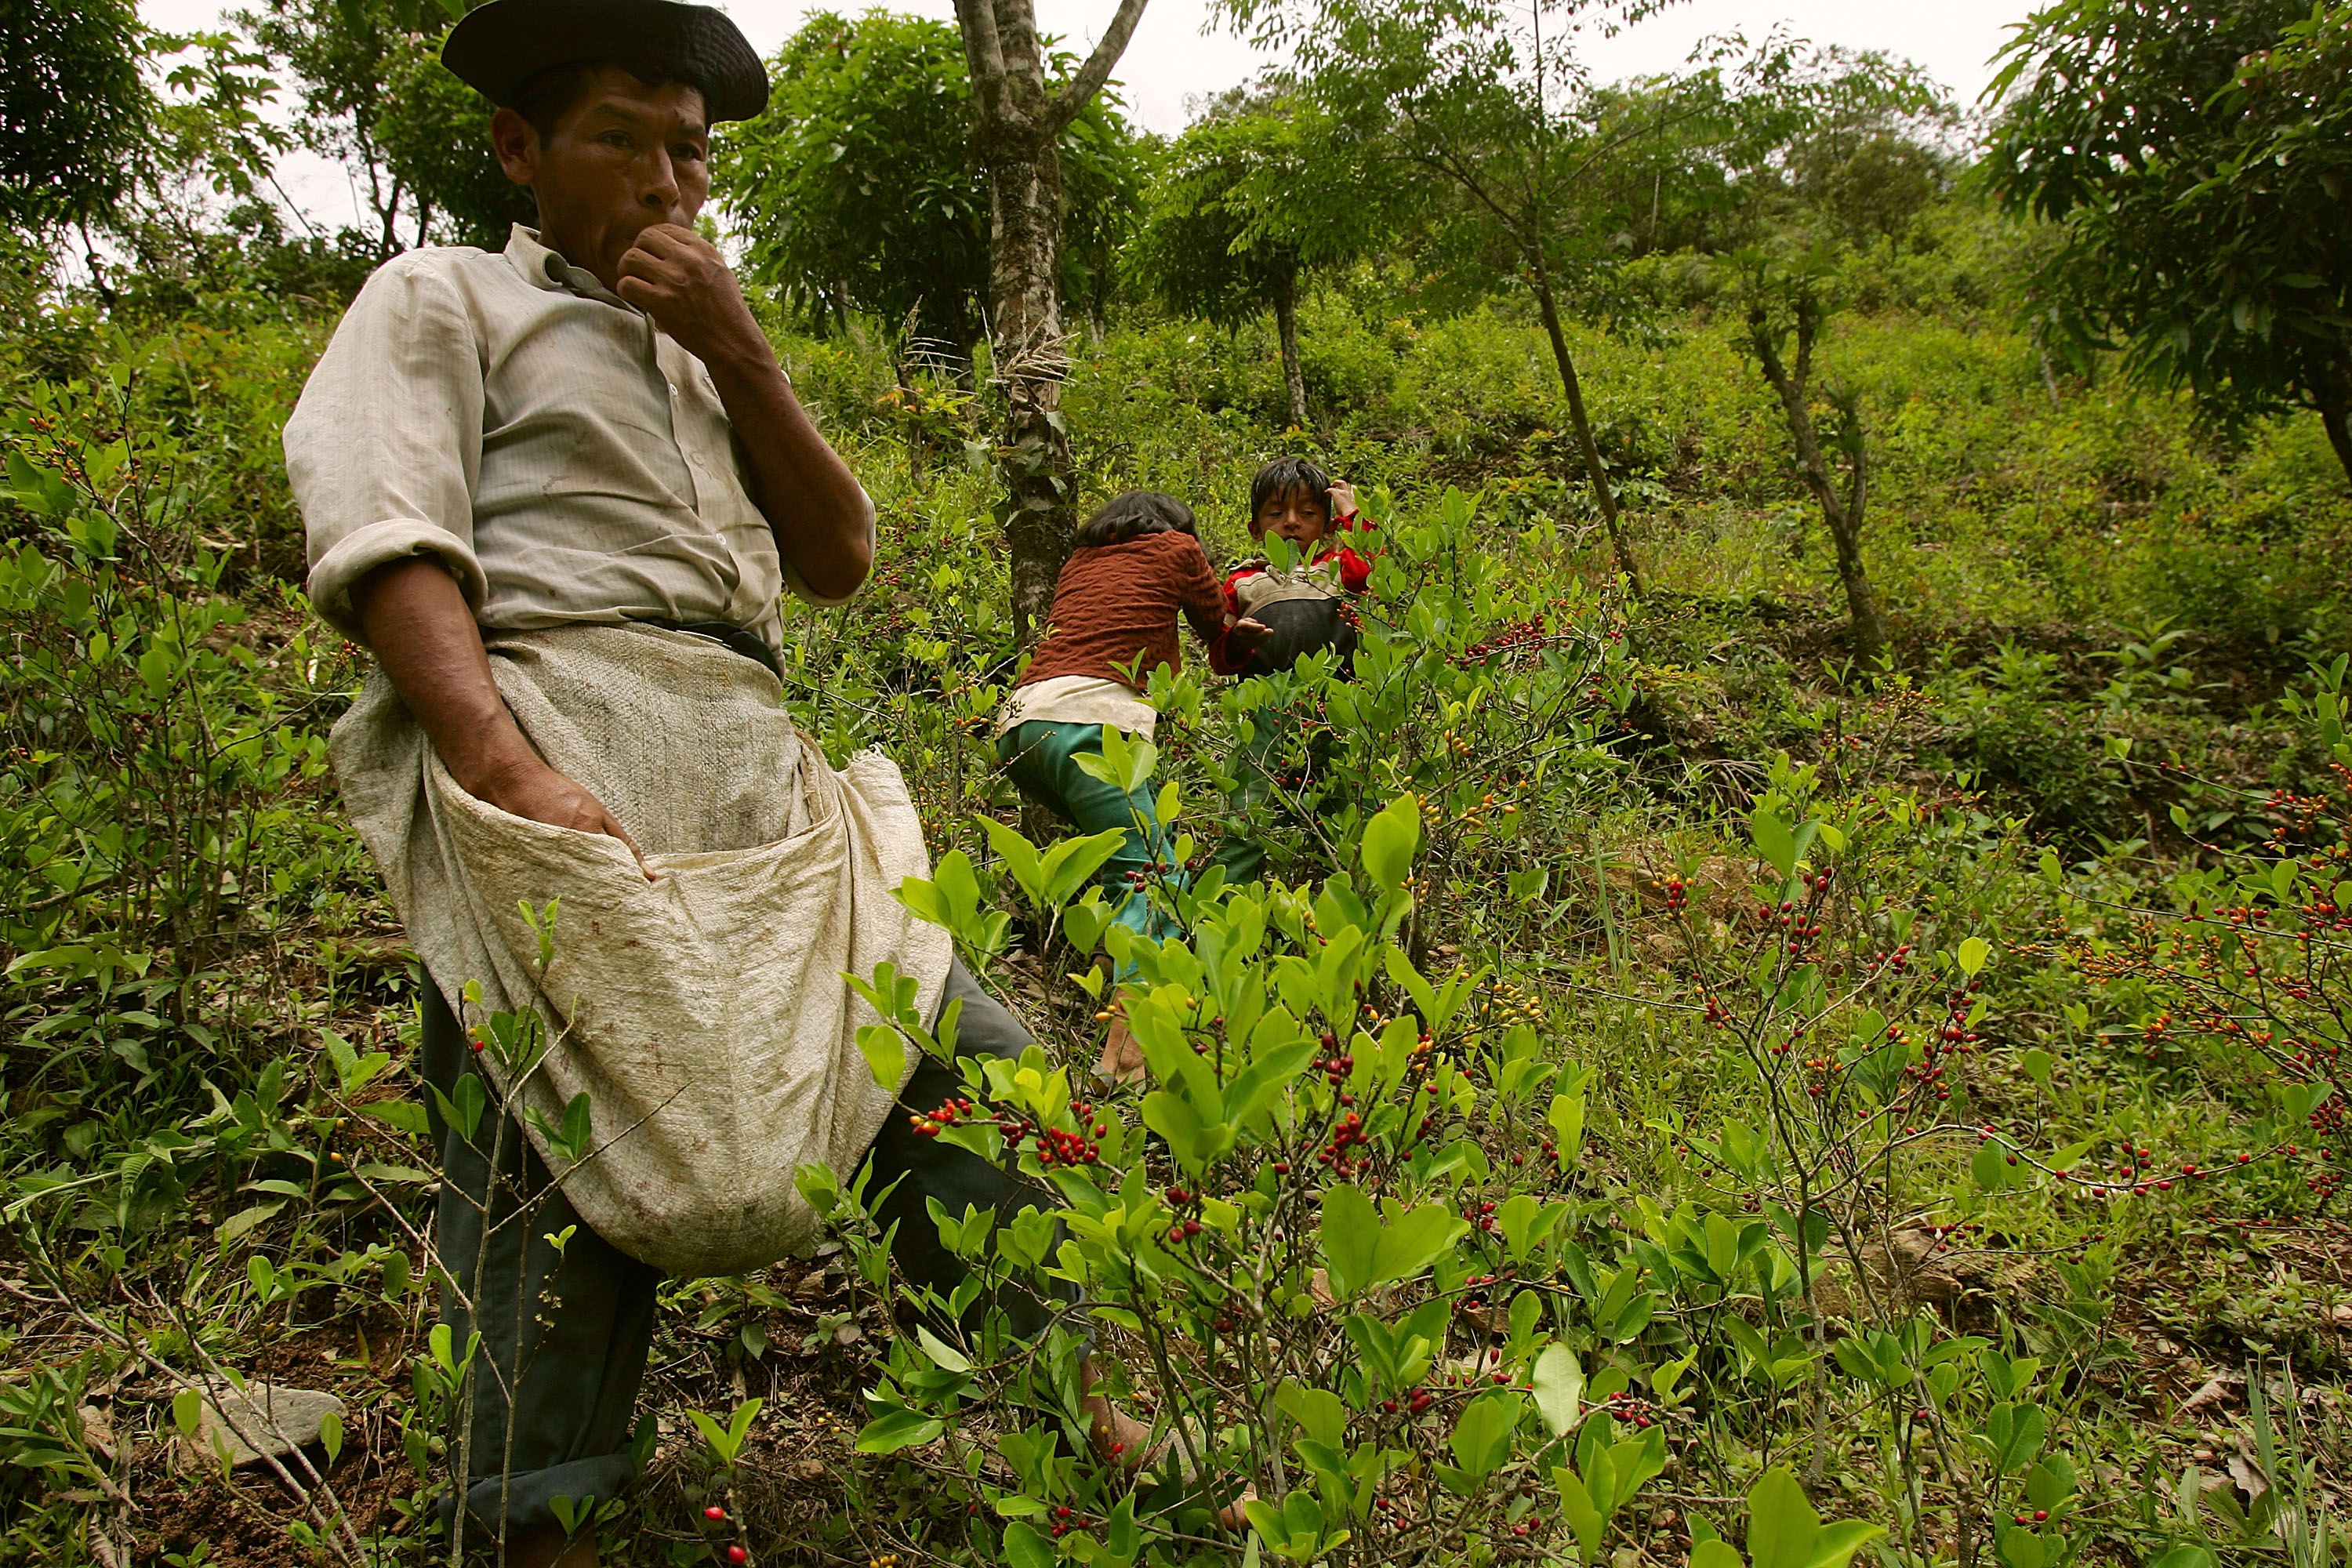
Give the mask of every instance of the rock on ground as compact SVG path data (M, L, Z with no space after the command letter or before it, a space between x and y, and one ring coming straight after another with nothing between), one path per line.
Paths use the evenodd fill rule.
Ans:
M320 1444L327 1416L342 1417L341 1401L323 1392L249 1381L242 1393L224 1384L206 1390L196 1442L200 1454L213 1455L216 1432L227 1448L234 1467L259 1464L265 1458L285 1458L299 1448Z

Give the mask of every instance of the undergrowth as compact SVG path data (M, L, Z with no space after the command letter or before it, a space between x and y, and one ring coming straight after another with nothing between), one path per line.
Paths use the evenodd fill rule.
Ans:
M877 576L856 604L793 620L786 699L830 755L879 743L908 769L935 858L919 901L1042 1041L1031 1062L971 1072L935 1134L1018 1161L1068 1204L1065 1226L938 1217L981 1281L1022 1279L1073 1299L1035 1348L901 1293L859 1192L813 1177L832 1237L762 1275L666 1285L636 1496L594 1521L611 1562L1200 1561L1843 1563L2328 1563L2342 1551L2352 1251L2340 1194L2352 893L2340 481L2315 429L2282 423L2221 448L2169 401L2052 376L1967 289L1894 276L1835 342L1885 433L1870 564L1892 611L1888 661L1849 658L1764 393L1702 312L1657 342L1579 343L1655 590L1632 602L1604 570L1531 325L1494 309L1443 320L1376 279L1331 289L1303 310L1308 380L1329 426L1286 435L1270 342L1181 321L1134 319L1079 356L1066 405L1089 497L1150 484L1192 500L1229 556L1250 471L1302 442L1359 483L1384 542L1352 677L1160 680L1157 744L1109 748L1106 765L1162 788L1179 839L1156 896L1182 929L1162 946L1118 928L989 764L989 716L1018 668L970 409L951 384L908 398L881 339L787 340L784 358L881 505ZM0 549L0 958L5 958L5 1258L0 1258L0 1558L107 1563L425 1562L467 1359L436 1319L411 963L334 800L322 742L364 663L300 605L295 527L270 447L321 326L261 311L231 322L39 323L5 341L7 507ZM198 1436L200 1391L232 1373L340 1391L342 1427L278 1472L227 1468ZM1123 1004L1153 1068L1148 1089L1110 1094L1085 1080L1110 998L1089 960L1108 941L1140 974ZM1156 1432L1139 1472L1091 1458L1075 1398L1084 1343ZM1237 833L1267 845L1266 880L1229 888L1207 857ZM1273 801L1234 808L1245 760L1274 775Z

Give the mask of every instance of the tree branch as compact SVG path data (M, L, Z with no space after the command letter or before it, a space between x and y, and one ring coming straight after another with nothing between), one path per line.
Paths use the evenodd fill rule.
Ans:
M1866 442L1861 428L1858 405L1851 405L1844 410L1846 423L1841 438L1850 465L1849 485L1846 510L1851 524L1858 531L1864 517L1869 490L1869 477Z
M1809 289L1800 293L1796 304L1796 331L1797 351L1794 378L1797 394L1801 401L1810 391L1811 372L1811 355L1819 321L1814 300Z
M1003 120L1006 69L992 0L955 0L955 9L983 126Z
M1049 103L1046 116L1057 134L1101 89L1127 47L1145 8L1146 0L1121 0L1118 12L1087 59Z
M1793 378L1780 355L1776 336L1769 325L1765 307L1759 302L1751 306L1748 318L1749 339L1763 375L1782 404L1786 423L1797 449L1801 479L1822 507L1833 530L1843 527L1842 502L1830 478L1807 405L1807 377L1809 374L1810 339L1800 312L1798 366Z
M1658 121L1643 123L1611 137L1591 148L1574 168L1562 177L1563 183L1571 183L1588 174L1612 153L1644 136L1659 134L1687 121L1699 118L1707 111L1706 106L1700 105L1672 113Z
M1488 210L1516 244L1525 247L1518 219L1489 193L1465 163L1454 157L1443 137L1429 132L1425 140L1405 142L1403 150L1407 160L1431 169L1458 183L1471 196ZM1409 108L1401 111L1408 122L1426 132L1426 125Z

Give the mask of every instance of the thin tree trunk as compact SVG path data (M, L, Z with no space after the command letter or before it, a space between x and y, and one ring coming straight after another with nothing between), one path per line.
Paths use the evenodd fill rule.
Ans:
M903 353L897 357L896 379L903 417L902 427L906 444L909 480L918 494L927 493L926 452L928 441L922 422L922 396L910 372L906 356Z
M380 255L386 259L401 250L396 227L404 192L403 184L398 179L393 181L388 197L384 195L373 160L368 164L372 198L377 206L381 221Z
M991 289L994 308L995 376L1006 395L1006 416L1000 443L1000 468L1006 491L1000 510L1010 552L1013 614L1023 643L1045 621L1074 522L1074 477L1066 425L1059 413L1059 395L1067 363L1056 283L1062 195L1057 145L1050 139L991 159L992 217Z
M1275 308L1291 426L1303 430L1307 425L1307 406L1297 336L1297 269L1294 267L1285 271L1277 282Z
M97 249L86 220L78 222L77 226L85 248L85 262L89 268L92 285L110 314L117 307L118 296L108 279L106 267Z
M1571 421L1618 566L1636 600L1646 596L1646 585L1637 560L1625 535L1614 497L1581 395L1580 383L1567 342L1549 275L1538 269L1533 281L1540 313L1569 402Z
M1057 276L1063 208L1059 138L1073 116L1099 90L1135 28L1146 0L1124 0L1092 54L1061 89L1048 93L1032 0L957 0L956 12L974 89L977 147L991 187L991 326L994 379L1004 389L1007 408L998 451L1006 492L999 509L1010 555L1012 607L1017 639L1024 645L1046 618L1072 531L1075 477L1058 398L1067 363Z
M2352 411L2352 395L2347 395L2346 386L2352 382L2352 369L2339 374L2336 384L2323 389L2317 400L2322 422L2333 449L2348 479L2352 481L2352 421L2347 421L2347 411Z
M1849 415L1851 436L1846 447L1850 468L1850 494L1841 499L1829 469L1808 405L1811 343L1818 321L1808 307L1800 305L1797 368L1793 376L1783 362L1761 306L1750 309L1750 339L1764 375L1780 398L1799 459L1800 474L1820 506L1834 544L1837 567L1847 602L1855 647L1865 657L1875 657L1885 643L1880 612L1861 554L1861 536L1867 495L1867 464L1856 413Z

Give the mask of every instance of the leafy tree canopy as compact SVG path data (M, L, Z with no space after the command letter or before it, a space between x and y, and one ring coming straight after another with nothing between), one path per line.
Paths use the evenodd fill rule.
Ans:
M1286 94L1275 93L1237 111L1208 117L1189 129L1170 148L1146 196L1144 221L1129 256L1141 278L1168 308L1230 324L1275 307L1303 269L1345 264L1361 253L1381 230L1381 187L1369 177L1368 149L1332 117Z
M2003 203L2062 225L2063 237L2038 278L2048 335L2062 348L2122 344L2138 374L2158 384L2189 386L2210 413L2235 418L2298 405L2318 409L2347 474L2352 474L2352 7L2280 0L2069 0L2040 14L2011 47L1993 92L2018 88L1991 140L1985 173Z
M813 326L823 327L854 311L870 312L967 351L981 339L989 273L990 195L974 139L972 98L962 43L952 25L876 10L854 20L825 12L813 16L784 45L771 66L773 89L766 114L730 132L718 153L718 184L736 228L746 236L749 270ZM1097 96L1074 120L1060 146L1066 196L1061 284L1065 296L1101 308L1113 279L1112 261L1129 227L1140 184L1144 150L1112 106Z
M1519 279L1530 291L1548 334L1594 498L1635 594L1643 581L1622 526L1562 324L1564 312L1638 321L1643 304L1621 286L1622 262L1660 241L1667 200L1696 216L1737 204L1727 182L1806 125L1857 103L1926 94L1915 73L1877 57L1811 50L1777 34L1755 49L1733 37L1683 73L1615 89L1596 85L1573 51L1583 28L1637 21L1659 7L1653 0L1218 0L1228 18L1261 47L1293 51L1307 91L1339 121L1381 141L1429 187L1452 196L1426 203L1430 256L1469 293L1490 291L1498 277Z
M377 253L389 256L403 245L397 226L404 216L413 226L415 244L430 238L436 210L456 210L456 226L468 240L505 232L498 216L513 208L488 182L484 168L496 173L487 137L488 103L446 73L437 60L441 33L465 8L457 0L268 0L260 9L236 12L233 18L259 48L291 74L299 110L294 127L301 144L353 170L377 218Z
M508 179L490 143L489 124L495 105L441 65L438 39L409 35L387 53L384 90L374 129L387 171L433 216L435 237L493 249L504 247L512 223L535 223L537 207L530 192Z
M0 29L7 46L0 50L0 223L32 227L100 220L110 216L131 187L153 105L141 68L151 37L129 0L9 0Z

